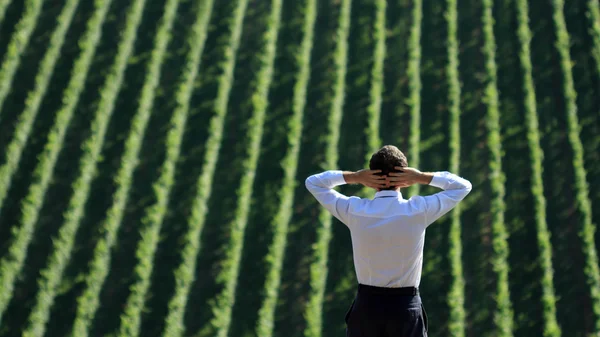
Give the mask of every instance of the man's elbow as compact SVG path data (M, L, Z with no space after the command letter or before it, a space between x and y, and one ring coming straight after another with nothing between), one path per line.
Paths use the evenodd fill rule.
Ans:
M305 187L310 191L315 184L314 183L315 176L313 174L305 179Z
M472 185L470 181L466 180L465 181L462 195L460 199L462 200L463 199L470 193L472 189Z
M470 181L466 180L465 185L465 190L467 191L467 195L472 189L472 183Z

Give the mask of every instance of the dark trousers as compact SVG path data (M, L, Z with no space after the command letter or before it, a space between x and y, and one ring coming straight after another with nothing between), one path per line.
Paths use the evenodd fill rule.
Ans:
M347 328L346 337L427 337L428 324L427 316L416 288L387 288L359 285L356 297L345 318Z

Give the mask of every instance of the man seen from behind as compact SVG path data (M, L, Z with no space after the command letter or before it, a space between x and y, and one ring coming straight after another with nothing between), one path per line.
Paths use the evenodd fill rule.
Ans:
M347 337L426 337L428 329L427 317L418 292L422 271L425 234L427 227L452 209L470 193L472 186L469 181L449 172L426 173L409 167L405 156L397 147L386 145L373 154L370 160L370 169L355 172L332 170L313 175L306 179L306 187L322 206L349 228L352 240L354 264L358 282L357 295L345 317ZM360 184L377 190L373 199L365 199L353 196L349 197L338 192L332 188L345 184ZM415 184L429 185L442 189L438 193L427 196L415 196L405 200L400 190Z

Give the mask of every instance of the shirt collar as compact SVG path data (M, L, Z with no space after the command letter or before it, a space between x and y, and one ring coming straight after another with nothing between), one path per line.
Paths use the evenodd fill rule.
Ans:
M375 198L381 198L394 197L398 199L402 199L402 193L398 191L392 190L385 190L376 192L374 199Z

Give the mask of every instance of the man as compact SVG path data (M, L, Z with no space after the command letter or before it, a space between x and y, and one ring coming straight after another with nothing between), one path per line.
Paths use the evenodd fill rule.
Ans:
M448 172L425 173L409 167L405 156L397 147L388 145L375 152L370 159L370 169L356 172L338 171L328 171L308 177L305 186L323 206L350 229L355 269L359 285L356 297L345 317L347 337L426 337L428 328L427 318L418 291L422 269L424 240L426 228L457 205L472 190L471 182ZM334 190L336 186L344 184L360 184L378 190L373 199L364 199L346 196ZM405 200L399 190L415 184L431 185L440 188L441 192L428 196L415 196Z

